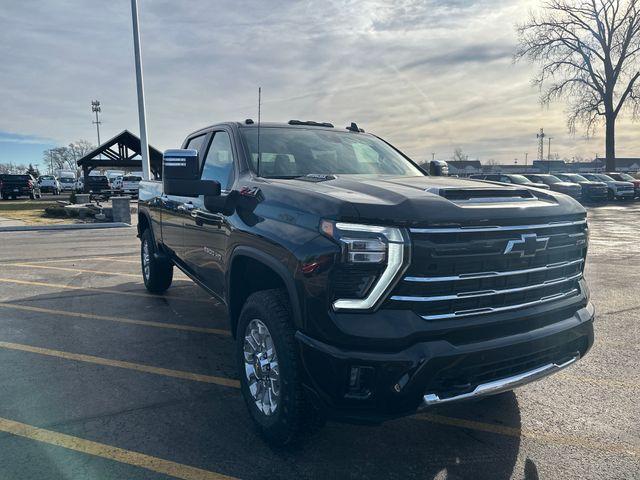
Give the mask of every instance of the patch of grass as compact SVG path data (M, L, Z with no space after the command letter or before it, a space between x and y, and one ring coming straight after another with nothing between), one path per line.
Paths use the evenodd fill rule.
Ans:
M57 205L57 201L42 201L38 200L30 201L32 200L20 201L4 201L0 200L0 212L22 211L31 210L36 210L43 211L47 206Z
M77 223L76 219L66 218L55 218L43 216L44 212L42 209L35 210L20 210L0 211L2 217L22 221L27 225L44 224L52 224Z

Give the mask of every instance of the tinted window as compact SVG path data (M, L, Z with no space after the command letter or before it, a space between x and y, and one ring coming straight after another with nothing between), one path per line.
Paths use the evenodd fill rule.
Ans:
M199 154L202 154L202 150L204 141L206 137L206 134L204 134L199 136L189 139L187 143L185 148L188 149L193 149L198 150Z
M233 157L230 138L227 132L221 131L216 131L206 156L201 178L203 180L214 180L219 182L223 190L230 187L233 177Z

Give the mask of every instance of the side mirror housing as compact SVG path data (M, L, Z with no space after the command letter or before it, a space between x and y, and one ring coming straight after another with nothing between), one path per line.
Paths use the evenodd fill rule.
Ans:
M171 149L165 151L163 157L163 183L164 193L168 195L185 196L196 196L200 195L211 196L219 196L221 191L220 183L212 180L200 180L200 174L198 154L197 150L191 149Z

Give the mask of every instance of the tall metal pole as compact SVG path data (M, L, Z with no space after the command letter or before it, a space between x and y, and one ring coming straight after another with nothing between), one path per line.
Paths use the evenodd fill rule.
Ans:
M147 138L146 115L144 92L142 69L141 51L140 46L139 21L137 0L131 0L135 62L139 120L140 132L143 180L150 180L150 171L149 152Z

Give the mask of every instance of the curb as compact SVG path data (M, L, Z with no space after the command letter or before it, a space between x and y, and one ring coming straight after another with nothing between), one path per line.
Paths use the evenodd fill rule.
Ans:
M120 228L129 227L133 226L131 224L120 222L114 222L110 223L97 223L75 224L36 225L26 226L10 226L0 227L0 232L12 232L29 231L52 230L70 230L93 229Z

